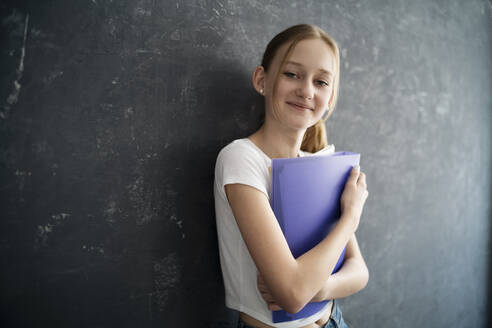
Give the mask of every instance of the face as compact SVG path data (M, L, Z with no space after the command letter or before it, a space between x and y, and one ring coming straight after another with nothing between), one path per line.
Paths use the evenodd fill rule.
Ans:
M265 82L266 108L275 119L295 129L306 129L320 120L323 114L328 108L329 102L333 92L333 88L335 69L335 58L333 52L326 42L320 39L308 39L298 42L287 59L283 68L279 73L276 92L273 92L276 74L280 67L280 62L290 44L286 44L279 48L268 72L265 73Z

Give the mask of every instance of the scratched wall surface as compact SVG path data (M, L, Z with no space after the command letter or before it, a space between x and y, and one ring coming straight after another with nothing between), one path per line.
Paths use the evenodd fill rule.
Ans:
M363 170L367 173L370 195L357 236L372 276L365 290L341 302L346 321L353 327L486 327L491 285L490 253L492 101L492 8L490 1L234 1L221 0L167 1L143 0L41 1L3 1L0 5L0 195L1 327L233 327L238 314L226 309L219 265L212 192L213 170L217 153L226 143L255 131L262 111L261 100L250 85L250 73L259 62L266 43L278 32L291 24L306 22L321 26L339 41L342 57L342 73L339 105L327 125L330 140L340 150L361 151Z

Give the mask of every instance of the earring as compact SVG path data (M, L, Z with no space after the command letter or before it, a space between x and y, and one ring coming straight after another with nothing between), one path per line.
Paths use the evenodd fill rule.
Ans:
M260 94L263 95L264 95L264 90L262 89L260 89Z

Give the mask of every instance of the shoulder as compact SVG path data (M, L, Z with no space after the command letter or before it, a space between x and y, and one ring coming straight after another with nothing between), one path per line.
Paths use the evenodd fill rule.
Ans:
M259 174L265 170L267 170L268 164L266 159L262 157L262 155L246 137L242 139L236 139L221 149L217 157L216 164L216 175L218 172L238 174L240 172L255 172Z
M247 146L247 142L246 138L242 138L240 139L236 139L232 141L222 148L219 153L230 152L235 152L248 148Z
M252 186L258 189L268 195L267 187L268 183L268 163L267 159L262 157L261 153L247 140L243 139L236 139L221 149L217 157L215 168L215 179L217 183L217 187L223 192L223 186L230 184L244 184Z
M248 159L256 161L261 161L262 157L247 138L243 138L241 139L237 139L231 142L222 148L218 153L217 162L222 161L235 161L233 162L242 161Z

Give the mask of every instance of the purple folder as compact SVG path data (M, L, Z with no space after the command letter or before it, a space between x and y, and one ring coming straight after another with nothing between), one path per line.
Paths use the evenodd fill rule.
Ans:
M292 253L295 258L300 256L318 244L332 229L340 217L340 198L352 167L359 164L361 154L349 152L337 152L332 154L316 155L297 158L286 158L272 159L272 207ZM294 320L311 316L322 309L328 301L309 303L297 313L292 314L283 310L277 311L272 311L272 319L274 323ZM332 273L337 272L342 265L345 253L344 249Z

